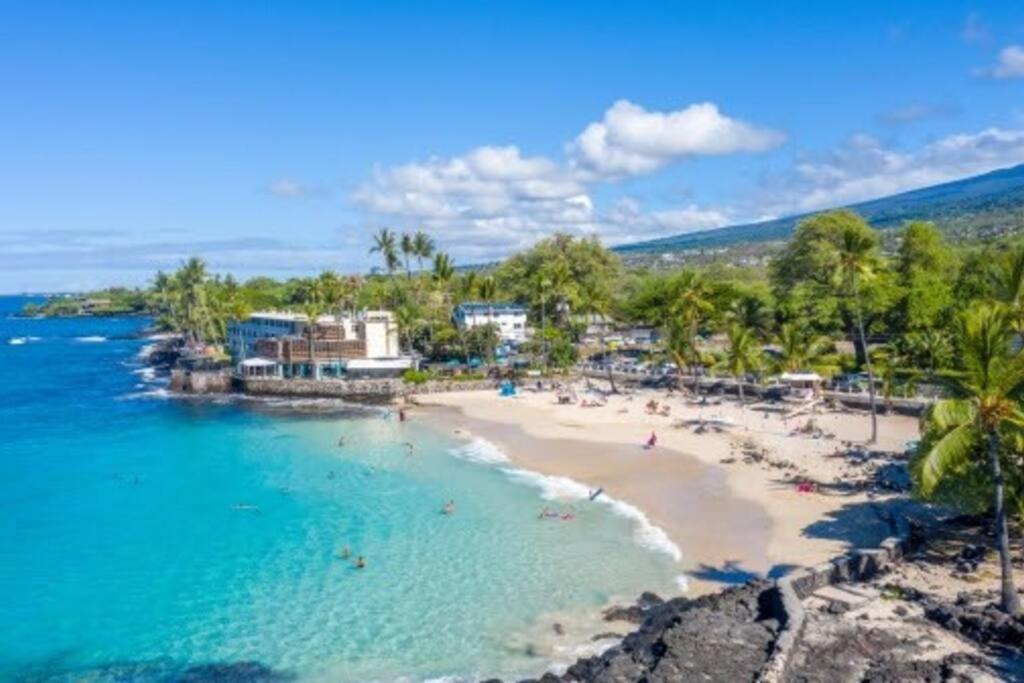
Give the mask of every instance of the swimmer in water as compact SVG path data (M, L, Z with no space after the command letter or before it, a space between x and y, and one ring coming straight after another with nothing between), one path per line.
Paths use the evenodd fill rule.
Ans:
M346 545L344 545L339 553L339 557L344 560L348 560L351 556L351 552L349 547Z
M328 472L327 479L332 480L335 478L335 472L332 470Z
M344 447L345 445L345 437L343 437L345 436L339 437L337 444L338 447Z
M406 452L407 457L411 457L414 453L414 445L410 442L405 442L406 450L407 448L407 454Z
M453 500L449 500L441 509L442 514L449 516L455 513L455 505Z
M364 560L363 556L359 556L356 560L355 565L354 565L356 569L361 569L365 568L366 564L365 560Z

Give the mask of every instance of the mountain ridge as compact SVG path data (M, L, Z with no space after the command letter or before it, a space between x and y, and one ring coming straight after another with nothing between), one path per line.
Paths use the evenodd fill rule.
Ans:
M898 227L908 220L922 220L934 222L939 228L956 237L984 237L1007 233L1024 232L1024 163L974 176L865 201L836 207L854 209L880 231ZM756 223L748 223L698 231L613 247L613 251L625 256L707 249L717 249L752 243L780 241L789 238L799 220L822 211L814 211Z

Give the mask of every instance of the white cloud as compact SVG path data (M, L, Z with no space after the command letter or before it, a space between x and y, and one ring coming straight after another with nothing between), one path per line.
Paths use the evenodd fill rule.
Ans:
M785 138L780 132L758 127L723 115L714 103L699 103L671 112L651 112L626 100L619 100L606 111L602 120L588 125L568 146L568 153L577 167L604 177L638 175L653 172L677 160L689 157L765 151L781 144Z
M422 163L411 163L375 171L372 180L356 188L352 200L384 220L396 220L410 227L419 226L431 230L440 238L465 250L480 254L502 245L513 247L522 246L555 229L591 232L594 205L585 185L566 167L544 157L525 157L516 146L484 146L472 150L464 155L446 159L434 158Z
M790 172L767 180L764 190L754 197L756 211L769 214L782 215L818 210L876 198L967 177L1024 162L1024 131L990 128L974 133L951 135L912 151L898 151L887 147L874 138L866 135L856 135L844 146L823 157L798 161Z
M1010 45L1000 51L996 65L986 68L978 69L974 72L976 76L997 79L1003 79L1024 78L1024 46L1018 45Z

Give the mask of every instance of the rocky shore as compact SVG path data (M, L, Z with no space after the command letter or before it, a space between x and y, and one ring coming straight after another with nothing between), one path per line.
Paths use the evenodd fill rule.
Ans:
M986 524L970 518L952 518L918 532L906 557L892 547L852 555L845 563L850 580L834 567L814 568L830 580L813 579L813 572L795 573L787 581L801 588L788 606L780 581L757 580L695 599L679 598L667 601L646 593L635 604L607 610L605 619L635 623L635 630L601 655L580 659L563 673L551 673L519 683L632 683L778 681L799 683L993 681L1024 680L1024 619L1010 617L998 609L997 573L993 573L993 552L986 552ZM786 632L790 633L785 666L777 666ZM1017 565L1024 565L1017 547ZM801 627L793 634L797 618Z

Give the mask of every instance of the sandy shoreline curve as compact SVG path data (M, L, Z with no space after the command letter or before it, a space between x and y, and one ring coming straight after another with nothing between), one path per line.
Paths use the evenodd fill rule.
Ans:
M463 438L479 437L498 446L514 465L547 476L566 477L592 489L603 488L610 497L634 508L681 549L680 569L686 577L687 595L699 595L758 576L777 576L796 566L813 565L854 547L874 545L890 533L891 525L883 512L893 497L862 492L799 491L793 480L800 478L831 483L850 476L849 462L836 451L862 444L868 432L867 414L825 411L788 420L781 414L739 407L734 401L702 407L664 391L642 390L628 395L611 394L599 408L559 404L553 391L522 391L515 397L499 397L495 391L466 391L420 397L412 412L439 429ZM903 416L880 416L877 449L899 451L918 435L917 420ZM699 433L691 427L699 420L719 420L727 429ZM650 414L644 406L653 399L670 408L669 415ZM816 436L792 433L812 418L821 432ZM743 463L743 454L754 448L765 457L755 464ZM659 443L653 450L642 447L653 430Z

